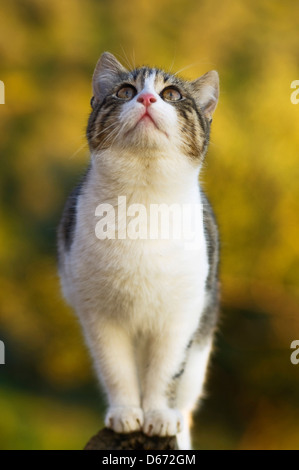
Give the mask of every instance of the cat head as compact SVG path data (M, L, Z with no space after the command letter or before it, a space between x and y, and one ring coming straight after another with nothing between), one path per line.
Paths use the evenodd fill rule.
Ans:
M93 76L93 97L91 101L92 111L90 115L87 130L87 137L91 151L98 151L112 147L133 150L144 149L161 151L168 146L199 162L203 159L207 149L210 127L212 116L217 104L219 91L219 79L216 71L211 71L193 81L186 81L174 75L155 68L143 67L130 71L125 68L112 54L105 52L100 58L96 66Z

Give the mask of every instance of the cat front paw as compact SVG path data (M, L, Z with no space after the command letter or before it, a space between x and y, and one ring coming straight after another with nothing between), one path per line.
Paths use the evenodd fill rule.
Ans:
M181 414L178 410L167 408L163 409L151 410L145 413L145 417L144 422L143 431L146 435L151 436L155 435L162 436L173 436L182 431L183 425L183 418Z
M112 407L108 409L108 411L105 420L105 425L109 428L118 433L128 433L141 430L144 422L144 417L143 410L138 407Z

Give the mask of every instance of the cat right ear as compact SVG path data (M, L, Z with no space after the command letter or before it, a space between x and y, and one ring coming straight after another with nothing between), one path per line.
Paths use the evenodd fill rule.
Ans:
M108 52L104 52L99 59L95 68L92 81L93 93L95 100L101 102L104 98L115 82L115 85L119 80L121 73L128 72L122 65L112 54Z
M201 110L208 119L212 121L212 115L216 108L218 102L219 92L219 78L218 74L215 70L211 70L213 71L208 72L196 80L194 80L191 84L195 93L195 99L197 103Z

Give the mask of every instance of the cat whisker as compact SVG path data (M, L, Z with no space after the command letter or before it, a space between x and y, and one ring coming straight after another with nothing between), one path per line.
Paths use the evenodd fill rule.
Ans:
M136 63L135 54L135 50L133 49L132 53L132 57L133 65L134 69L136 69Z
M121 44L121 46L124 56L123 58L126 63L126 64L128 67L128 68L132 70L135 67L132 67L132 64L131 64L125 51L123 46Z
M101 146L105 146L107 142L111 141L110 142L109 146L110 145L112 146L119 135L122 129L122 126L119 130L117 126L116 127L114 122L113 124L115 127L111 130L103 140L101 143ZM110 127L113 125L109 126ZM111 140L112 139L114 140Z
M182 68L176 72L172 74L175 76L179 75L180 73L193 67L199 64L197 63L199 62L195 62L195 63L190 64Z
M88 147L88 143L85 143L81 146L70 156L69 157L70 160L74 158L80 151Z
M104 132L105 132L112 127L115 126L115 122L112 123L108 126L106 127L101 131L96 135L99 136Z
M112 143L111 145L111 139L113 136L115 132L117 132L116 128L115 130L114 128L108 135L104 137L104 138L101 142L100 144L101 148L104 148L108 143L111 147Z
M121 126L118 131L118 132L114 138L112 142L112 146L115 142L115 141L120 135L123 131L125 127L125 125L123 122Z
M170 66L168 70L170 74L171 72L172 74L172 72L176 58L176 53L174 53L174 56Z

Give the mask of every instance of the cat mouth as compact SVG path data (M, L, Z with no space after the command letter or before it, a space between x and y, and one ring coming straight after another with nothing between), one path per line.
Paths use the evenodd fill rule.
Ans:
M140 122L145 121L151 121L155 126L158 130L160 130L157 125L153 118L152 117L148 112L147 110L142 116L137 123L137 126Z
M168 138L169 138L168 134L159 127L154 119L148 111L147 109L144 113L138 120L134 126L127 134L135 131L136 128L140 126L138 125L144 125L144 127L147 127L153 125L158 131L162 133Z

